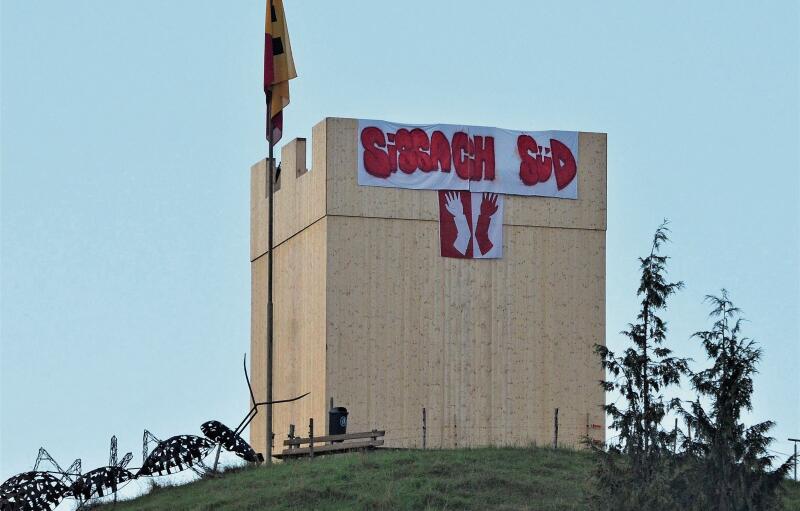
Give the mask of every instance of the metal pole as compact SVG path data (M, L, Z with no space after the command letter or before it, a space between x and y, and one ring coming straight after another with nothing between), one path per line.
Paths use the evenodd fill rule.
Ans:
M422 409L422 448L426 450L426 437L427 429L426 418L427 420L426 413L426 409L424 406Z
M272 92L270 87L266 95L267 116L268 155L267 170L268 222L267 287L267 321L266 330L267 358L266 399L267 403L266 418L266 434L265 438L267 454L267 463L272 463L272 444L273 410L272 406L273 386L273 230L274 216L273 205L274 179L273 174L274 160L274 151L271 100ZM271 0L267 6L271 9Z
M586 437L587 441L590 441L590 414L586 412Z
M554 430L553 447L555 450L558 446L558 431L559 427L558 422L558 417L559 409L555 407L554 416Z
M314 454L314 421L313 417L309 419L309 455L313 460Z
M797 469L798 461L797 454L798 456L797 447L797 443L800 442L800 439L794 438L788 438L788 440L794 442L794 480L797 481Z
M214 463L212 469L212 473L216 473L221 452L221 448L222 446L220 443L217 447ZM115 495L116 497L116 492Z
M454 414L454 421L453 425L454 433L454 447L458 449L458 437L457 420L457 416L458 415Z

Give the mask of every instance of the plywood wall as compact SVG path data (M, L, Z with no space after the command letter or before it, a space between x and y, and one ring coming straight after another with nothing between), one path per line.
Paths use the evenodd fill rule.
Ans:
M273 423L276 450L280 450L290 423L296 425L298 434L305 434L310 417L324 426L325 411L325 328L326 228L324 182L324 167L319 150L314 151L314 159L320 161L317 172L308 172L297 163L304 160L305 146L304 141L293 141L283 149L280 188L275 194L276 219L273 268L274 278L274 358L273 399L283 399L310 392L310 396L294 403L275 405ZM267 276L266 237L267 202L263 195L266 183L266 165L263 161L251 168L251 361L252 383L258 402L266 399L266 298ZM266 408L262 407L250 427L251 444L259 452L265 452ZM323 140L325 134L318 129L314 131Z
M455 260L439 256L437 192L357 186L357 120L327 119L328 304L328 393L351 410L351 428L384 427L389 445L410 446L421 445L423 406L428 416L428 445L447 447L471 445L546 443L552 440L554 408L560 408L560 441L576 445L591 424L605 425L600 407L605 397L597 383L603 375L592 346L605 342L606 135L581 133L579 137L579 200L506 196L504 226L504 258L497 260ZM589 430L600 438L604 430Z
M405 221L352 217L329 217L327 391L351 412L351 428L385 427L390 445L419 446L422 438L422 407L428 410L428 446L547 443L551 438L554 407L560 408L560 433L563 443L574 444L586 433L586 413L590 414L590 424L604 424L600 408L604 396L597 383L601 375L592 345L604 342L604 276L595 269L604 267L604 232L505 226L505 255L501 261L447 259L439 257L438 224L432 221Z
M434 447L545 443L552 441L553 408L560 408L560 440L574 446L587 431L587 422L604 426L602 389L596 383L603 376L592 346L604 343L605 323L606 135L581 133L579 139L579 200L507 197L502 260L458 260L439 257L437 193L433 191L359 187L356 182L356 120L327 118L313 129L314 185L297 186L307 175L300 176L294 184L281 183L282 202L277 200L276 220L289 213L299 215L276 241L276 344L276 397L279 383L289 390L308 385L316 393L308 408L276 411L276 445L289 421L305 425L310 415L324 428L328 397L350 410L350 430L386 428L388 445L413 447L422 444L422 407L428 414L427 444ZM257 295L265 293L261 258L254 257L254 325L259 324ZM253 371L260 371L254 358L263 352L262 332L253 326ZM254 228L262 229L265 215L254 208ZM296 144L283 154L284 162L298 157ZM261 254L265 244L254 234L254 254ZM289 343L278 347L279 328ZM596 438L602 438L605 429L588 431ZM308 315L313 309L323 320ZM253 187L263 186L255 176ZM259 434L250 435L258 444Z

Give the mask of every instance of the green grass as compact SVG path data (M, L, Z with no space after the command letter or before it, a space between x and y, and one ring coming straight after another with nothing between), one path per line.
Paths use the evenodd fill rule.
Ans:
M117 511L140 510L242 510L259 509L282 510L310 509L319 510L426 510L483 510L487 509L508 510L534 509L539 510L567 510L582 509L585 488L592 461L587 453L536 448L483 448L479 449L410 451L381 450L369 453L329 456L246 469L178 487L156 488L147 496L101 508Z
M786 491L784 497L784 506L787 511L800 511L800 483L796 482L788 481L785 486Z
M382 450L370 453L330 456L228 472L223 476L205 479L183 486L153 489L148 495L129 501L100 507L102 511L158 510L249 510L258 509L281 510L446 510L585 510L585 494L593 463L591 455L585 452L539 448L481 448L481 449L406 451ZM786 509L800 511L800 484L787 482Z

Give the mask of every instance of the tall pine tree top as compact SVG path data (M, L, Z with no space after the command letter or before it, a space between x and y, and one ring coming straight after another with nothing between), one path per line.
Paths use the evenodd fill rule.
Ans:
M656 230L647 256L639 258L641 275L637 295L641 300L635 322L621 333L632 342L619 357L604 346L597 345L596 349L609 378L602 383L606 391L619 391L625 401L626 406L619 406L614 402L603 407L612 418L611 427L619 431L618 440L611 446L631 456L632 467L638 477L649 479L654 459L667 450L672 437L659 426L668 411L678 403L664 400L662 392L665 387L679 382L681 375L687 371L687 363L685 359L673 356L672 351L666 344L667 324L660 315L667 307L668 298L684 286L682 282L667 282L667 263L669 258L661 253L662 245L669 240L666 219Z

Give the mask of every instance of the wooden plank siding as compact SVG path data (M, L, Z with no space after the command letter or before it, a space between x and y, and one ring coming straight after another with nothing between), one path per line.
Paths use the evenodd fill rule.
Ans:
M597 383L603 375L592 347L605 339L606 135L582 132L579 136L579 200L507 196L504 226L504 258L497 260L460 260L439 257L438 199L436 191L362 187L356 181L356 120L328 118L313 128L311 170L298 176L297 162L304 161L305 143L292 142L283 147L280 190L276 194L275 289L275 398L311 391L313 395L291 406L275 406L275 446L280 446L291 422L301 428L313 416L321 437L326 431L328 398L349 409L349 430L385 429L387 447L422 447L422 407L427 409L427 446L432 447L545 444L552 440L553 409L559 407L559 437L562 444L577 445L589 424L606 425L601 408L605 396ZM265 169L263 162L252 168L251 259L253 267L251 364L257 397L264 394L264 354L266 201L262 200ZM264 445L264 414L260 413L250 431L255 448ZM604 429L588 428L591 436L603 439Z

